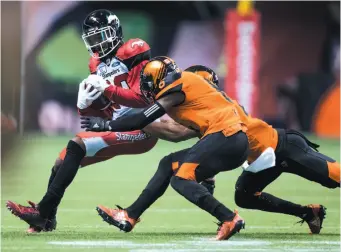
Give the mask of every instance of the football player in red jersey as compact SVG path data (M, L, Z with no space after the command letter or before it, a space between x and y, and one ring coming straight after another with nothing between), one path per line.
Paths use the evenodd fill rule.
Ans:
M82 82L79 87L77 106L81 115L98 116L108 119L116 119L123 115L136 112L137 108L142 108L147 105L140 92L139 78L141 69L150 60L150 47L146 42L140 39L133 39L123 42L123 36L120 22L115 14L107 10L96 10L89 14L84 21L82 38L92 57L89 62L90 76ZM186 132L186 127L179 131L179 127L174 127L175 123L169 123L165 121L158 121L142 130L127 132L81 132L69 142L66 148L62 150L53 167L48 183L48 188L46 193L38 204L29 201L30 207L20 205L11 201L7 201L7 208L15 215L30 225L28 232L51 231L56 228L56 217L57 209L67 187L71 184L79 168L109 159L118 155L129 154L138 154L148 152L156 143L158 138L173 141ZM92 86L101 80L103 96Z

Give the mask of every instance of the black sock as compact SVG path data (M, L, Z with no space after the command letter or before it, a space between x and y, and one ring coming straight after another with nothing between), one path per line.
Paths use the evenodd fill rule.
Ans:
M266 209L263 210L274 212L277 212L296 216L302 218L308 213L307 208L303 206L278 198L270 194L266 193L262 193L258 196L259 200L258 203L263 202L262 207Z
M211 195L211 194L206 196L201 199L202 203L201 204L208 207L207 208L210 210L208 212L212 214L214 216L220 221L222 222L226 221L230 221L234 218L235 214L221 203L217 200Z
M168 187L170 182L170 180L173 174L172 165L171 159L167 156L161 160L159 164L158 169L146 187L136 201L130 206L126 210L130 218L137 219L141 216L143 212L151 206L158 198L162 196Z
M54 166L51 171L51 173L48 184L48 188L47 189L49 188L53 181L57 173L54 168L56 167ZM49 216L48 215L48 219L52 219L56 217L57 212L57 208L56 208L52 209L52 210Z
M52 210L58 206L64 194L65 190L70 184L73 180L77 172L80 165L81 161L85 155L85 151L76 143L73 141L69 141L67 148L66 153L63 164L61 166L58 170L56 175L49 187L45 195L39 204L39 211L42 217L47 217L51 214Z
M127 208L126 209L127 212L129 217L134 219L136 220L142 215L144 211L150 207L160 196L162 196L167 187L164 187L162 191L153 191L146 189L144 189L138 198L132 205Z
M234 218L234 213L222 204L212 196L206 188L195 181L187 180L181 178L174 175L171 180L171 184L174 189L188 200L202 209L206 211L215 217L220 221L230 220Z
M291 215L306 219L307 218L311 218L312 212L309 208L278 198L270 194L263 192L259 195L255 195L244 192L237 192L235 200L238 206L245 208L252 209L256 209L264 211L279 213Z

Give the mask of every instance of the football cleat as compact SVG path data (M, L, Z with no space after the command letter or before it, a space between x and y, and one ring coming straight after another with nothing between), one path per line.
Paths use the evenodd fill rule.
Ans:
M129 217L127 211L125 210L121 207L117 205L118 209L111 209L100 205L100 206L96 207L97 213L102 217L103 221L107 222L107 223L116 227L125 232L130 232L134 227L136 223L140 222L140 219L136 220Z
M30 201L28 201L28 202L30 206L23 206L14 202L10 201L6 201L6 206L12 214L16 216L27 223L36 230L36 232L43 230L47 224L48 223L52 221L46 219L41 216L38 209L36 204Z
M240 230L245 228L245 224L244 220L240 217L237 210L234 211L235 215L232 221L225 221L218 224L218 230L216 238L216 240L227 240L231 237L238 232L240 232Z
M52 218L54 219L49 219L46 224L44 228L44 229L41 230L40 228L35 228L34 226L30 226L26 232L30 234L42 232L51 232L55 230L57 225L57 223L56 218Z
M324 219L326 215L326 209L323 205L315 204L311 204L306 206L307 207L311 209L313 214L313 217L309 219L302 219L302 220L297 223L299 223L303 224L303 222L307 222L307 223L309 227L311 235L312 234L319 234L322 228L322 224Z

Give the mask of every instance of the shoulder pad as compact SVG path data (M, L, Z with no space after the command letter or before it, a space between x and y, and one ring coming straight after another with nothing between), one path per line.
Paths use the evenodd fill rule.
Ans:
M116 54L116 57L120 59L127 66L129 70L143 61L148 60L150 60L150 48L148 44L144 41L140 39L136 38L138 39L130 39L119 48Z

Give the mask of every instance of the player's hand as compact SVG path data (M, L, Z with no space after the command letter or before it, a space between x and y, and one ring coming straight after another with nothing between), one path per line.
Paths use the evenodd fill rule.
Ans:
M110 120L107 120L100 117L93 117L83 116L79 119L81 119L81 128L85 129L87 131L94 131L96 132L109 131L109 124Z
M87 83L92 85L93 86L102 93L106 90L105 89L109 87L110 85L102 77L98 75L92 74L91 76L90 74L86 80Z
M89 107L101 94L98 90L91 85L86 82L86 80L83 80L79 85L78 98L77 103L77 107L80 109L85 109Z

